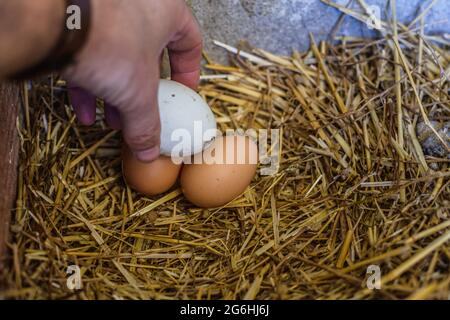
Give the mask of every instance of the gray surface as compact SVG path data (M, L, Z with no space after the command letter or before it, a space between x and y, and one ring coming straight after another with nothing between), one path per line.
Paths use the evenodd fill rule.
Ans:
M246 39L251 45L281 54L289 54L293 48L303 50L309 47L308 33L312 32L318 40L327 38L340 16L339 11L324 4L319 0L188 0L192 7L197 18L203 29L206 49L215 58L224 62L224 51L215 47L212 43L213 38L231 45L235 45L241 40ZM425 29L427 33L450 33L450 0L438 0L426 16L426 22L429 26ZM418 13L421 5L424 9L431 0L424 1L416 0L397 0L397 12L399 20L409 23ZM354 18L346 17L338 34L370 37L377 35L363 23L357 22ZM387 0L366 0L367 5L376 5L380 7L382 17L386 16L386 6L389 5ZM343 6L348 4L350 0L333 0ZM351 2L353 8L361 9L356 0Z

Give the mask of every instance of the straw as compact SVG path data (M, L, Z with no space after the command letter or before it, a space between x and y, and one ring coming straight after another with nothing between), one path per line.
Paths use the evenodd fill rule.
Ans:
M257 176L243 194L221 208L200 209L187 202L178 186L164 194L149 198L135 192L126 186L121 177L120 152L120 133L107 129L100 104L97 121L93 127L78 127L66 97L64 83L58 77L33 82L31 90L24 87L24 121L17 122L21 143L17 200L11 224L10 253L1 277L6 287L0 293L1 297L19 299L271 299L447 299L450 291L450 182L449 157L431 153L423 145L433 136L437 147L447 151L448 138L440 129L450 120L449 87L450 54L444 37L424 35L423 19L435 1L426 6L407 27L396 20L395 4L392 0L392 19L380 22L383 28L380 38L368 40L339 36L336 43L319 43L311 36L311 49L304 52L295 51L291 57L279 56L261 49L243 51L230 45L215 42L231 56L231 65L218 64L205 55L207 61L199 90L214 112L220 129L280 129L278 171L273 175L261 175L267 164L260 164ZM72 265L79 266L84 286L75 292L67 288L67 268ZM328 0L322 1L359 20L367 22L368 13L362 0L360 10L344 7ZM381 271L381 290L369 289L367 285L373 265ZM425 123L426 132L418 132L419 123Z

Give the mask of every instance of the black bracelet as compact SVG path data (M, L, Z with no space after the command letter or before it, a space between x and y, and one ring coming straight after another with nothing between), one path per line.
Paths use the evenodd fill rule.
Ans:
M81 50L88 37L91 21L91 13L90 0L66 0L66 5L65 9L72 8L76 11L72 14L80 14L79 19L80 25L68 26L68 17L67 15L63 22L62 31L58 40L50 52L45 59L34 66L18 72L10 77L12 80L22 80L50 73L54 71L59 70L73 63L75 54ZM69 14L65 11L65 15Z

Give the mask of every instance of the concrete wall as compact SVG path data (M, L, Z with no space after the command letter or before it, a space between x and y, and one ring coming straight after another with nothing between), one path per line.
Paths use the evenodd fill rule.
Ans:
M239 40L246 39L251 45L282 54L289 54L292 48L305 49L309 47L308 33L312 32L318 39L324 39L330 34L340 15L339 11L324 4L319 0L188 0L204 31L206 48L216 58L223 57L223 51L212 45L211 40L216 39L231 45L236 45ZM426 17L427 33L450 33L450 0L437 0ZM398 19L407 23L412 20L420 10L420 7L425 8L432 0L396 0ZM339 34L370 37L376 35L364 23L360 23L350 17L346 17ZM382 17L386 17L386 7L390 7L388 0L366 0L367 5L375 5L379 7ZM353 8L360 8L357 0L334 0L334 2L344 5L351 3Z

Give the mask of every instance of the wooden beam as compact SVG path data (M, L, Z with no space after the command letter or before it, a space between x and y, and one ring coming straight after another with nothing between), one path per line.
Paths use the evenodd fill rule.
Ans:
M5 260L6 250L6 243L8 240L8 236L11 219L11 211L15 202L17 183L17 175L18 155L19 139L16 126L16 120L19 112L20 94L20 85L8 83L0 83L0 187L0 267Z

